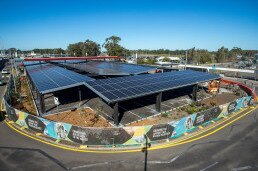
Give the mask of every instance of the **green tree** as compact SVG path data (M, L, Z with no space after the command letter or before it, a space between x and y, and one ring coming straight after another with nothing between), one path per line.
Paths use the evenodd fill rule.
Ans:
M229 56L229 58L233 60L234 59L236 59L236 56L239 55L243 55L243 53L242 49L237 47L233 47L230 51Z
M170 58L166 57L165 58L164 57L162 61L165 62L170 62L171 61Z
M219 63L228 61L229 57L229 51L227 47L226 49L223 45L221 48L219 48L216 54L215 58L216 62L220 62Z
M121 40L121 38L117 36L112 36L110 37L105 39L105 44L104 42L103 47L107 50L107 54L110 56L126 56L127 52L128 53L130 52L119 44L119 43Z
M96 56L100 54L100 45L95 42L88 39L84 42L80 42L72 44L69 44L67 48L67 52L72 56Z
M149 58L148 60L147 58L146 64L152 65L156 64L154 63L158 61L154 58Z
M137 64L145 64L145 60L142 58L137 58Z
M83 42L77 42L79 43L69 44L67 48L67 52L72 56L83 56L82 51L83 46Z
M198 50L197 54L198 52L199 62L199 63L203 64L207 63L211 63L212 61L212 54L208 52L210 51L207 50Z
M100 53L100 45L95 42L88 39L84 42L84 44L82 48L83 49L82 51L83 55L88 56L98 56Z
M188 50L187 53L187 57L188 63L191 63L195 61L195 47L193 47L193 48Z

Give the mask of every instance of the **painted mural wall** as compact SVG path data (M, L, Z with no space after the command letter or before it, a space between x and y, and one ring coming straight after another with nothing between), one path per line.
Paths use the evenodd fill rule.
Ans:
M214 120L220 119L221 117L226 116L234 112L253 104L253 100L250 95L247 97L243 97L232 102L223 105L217 106L202 112L192 114L188 116L175 121L170 122L166 124L152 125L144 126L140 126L117 128L85 128L71 125L71 124L50 121L46 119L40 117L34 116L24 112L17 110L12 107L5 100L5 108L6 112L11 120L12 120L17 124L25 128L30 129L36 132L44 134L52 138L57 139L65 140L81 144L88 145L122 145L120 146L140 145L145 142L144 134L148 136L148 141L152 142L156 142L172 138L176 138L182 135L186 132L191 132L197 127L201 125L207 124Z

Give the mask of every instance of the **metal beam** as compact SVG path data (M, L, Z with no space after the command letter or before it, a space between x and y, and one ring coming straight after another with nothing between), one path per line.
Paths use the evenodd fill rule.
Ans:
M116 56L92 56L88 57L59 57L51 58L53 57L41 58L25 58L24 61L45 61L60 60L89 60L96 59L94 60L99 59L119 59L122 57Z

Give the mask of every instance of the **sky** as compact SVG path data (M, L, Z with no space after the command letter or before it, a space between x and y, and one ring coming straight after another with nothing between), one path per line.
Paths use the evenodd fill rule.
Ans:
M222 46L229 48L238 47L245 49L258 49L258 1L254 0L158 0L155 1L147 0L85 0L43 0L1 0L0 5L0 49L5 49L13 47L23 50L28 50L36 48L62 48L66 49L70 43L74 43L88 39L95 41L100 44L103 44L106 38L113 35L121 37L121 45L129 49L158 49L162 48L174 50L177 49L188 49L194 47L201 49L216 50Z

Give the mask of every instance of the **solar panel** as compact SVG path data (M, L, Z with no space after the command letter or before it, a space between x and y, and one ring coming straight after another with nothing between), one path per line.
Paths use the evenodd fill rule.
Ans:
M72 63L77 63L86 62L86 60L53 60L49 62L54 63L69 63L67 64L71 63L74 64Z
M79 70L84 71L95 74L100 75L133 75L137 74L146 73L150 71L156 70L156 68L154 67L150 67L138 65L121 63L115 62L95 61L90 61L86 63L79 63L75 64L67 63L62 63L62 65L68 66Z
M44 94L56 91L63 89L72 87L85 84L84 83L84 82L94 80L94 79L65 69L51 64L43 64L39 65L34 65L26 66L26 69L33 82L40 93Z
M23 62L24 66L34 65L43 64L46 62L38 61L25 61Z
M174 89L187 86L220 78L218 75L201 72L194 71L190 70L185 71L169 72L161 73L140 75L124 77L96 80L85 83L87 87L88 87L105 100L109 103L117 102L120 101L134 98L152 94Z

